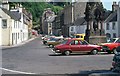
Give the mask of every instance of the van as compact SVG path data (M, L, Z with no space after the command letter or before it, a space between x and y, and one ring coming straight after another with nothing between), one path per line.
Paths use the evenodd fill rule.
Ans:
M74 34L74 38L78 38L79 39L84 40L85 34Z

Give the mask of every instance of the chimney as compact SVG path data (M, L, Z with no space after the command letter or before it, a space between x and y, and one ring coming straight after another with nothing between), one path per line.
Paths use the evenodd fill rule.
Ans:
M114 1L112 5L112 10L113 12L117 10L118 9L118 5L117 2Z
M120 0L118 3L120 9Z
M8 0L2 0L2 6L1 4L2 8L4 8L8 10L9 10L9 4Z

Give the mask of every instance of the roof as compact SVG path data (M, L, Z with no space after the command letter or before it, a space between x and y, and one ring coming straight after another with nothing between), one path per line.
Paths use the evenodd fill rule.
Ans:
M84 18L85 17L83 17L76 19L77 20L73 23L76 25L82 25L86 24L86 22Z
M106 22L110 22L117 21L117 11L116 11L112 13L111 13L105 21Z
M14 16L14 18L15 16L17 20L20 20L21 18L21 14L19 12L15 11L11 11Z
M4 12L12 18L12 19L17 20L19 21L20 19L20 14L17 12L12 12L6 9L2 8L1 8Z

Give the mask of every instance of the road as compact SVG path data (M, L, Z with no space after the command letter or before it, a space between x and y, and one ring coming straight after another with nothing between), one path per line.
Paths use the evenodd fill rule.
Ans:
M35 40L31 41L28 43L21 46L20 46L13 48L2 50L2 70L3 74L8 74L25 73L42 74L76 74L83 73L88 72L86 73L95 72L99 72L108 71L110 69L112 61L113 54L102 54L96 55L78 54L73 54L69 56L57 55L53 54L53 53L50 48L46 47L48 46L43 45L40 38L36 38Z

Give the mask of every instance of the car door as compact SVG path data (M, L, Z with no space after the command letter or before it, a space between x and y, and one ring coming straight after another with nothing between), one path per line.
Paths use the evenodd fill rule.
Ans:
M79 51L81 51L85 52L89 51L88 47L89 49L88 42L87 44L84 40L80 40L80 47L79 45L80 49Z
M72 52L76 52L79 51L79 41L77 40L72 40L70 43L70 48Z

